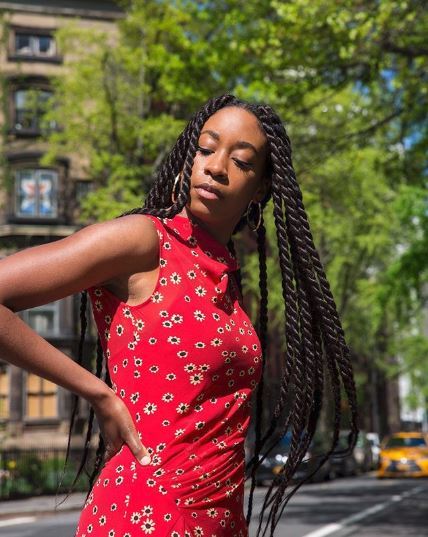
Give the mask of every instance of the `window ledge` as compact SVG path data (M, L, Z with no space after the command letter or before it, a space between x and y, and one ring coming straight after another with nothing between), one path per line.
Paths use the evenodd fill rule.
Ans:
M0 237L17 236L58 236L65 237L70 235L82 227L81 226L65 225L57 225L53 223L51 225L47 224L24 224L8 224L0 226Z
M63 64L63 57L59 56L44 57L42 56L28 56L16 54L8 54L8 62L30 62L34 63L35 62L55 64Z

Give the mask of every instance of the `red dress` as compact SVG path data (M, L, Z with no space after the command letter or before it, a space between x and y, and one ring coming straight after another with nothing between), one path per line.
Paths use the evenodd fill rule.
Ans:
M259 339L253 326L240 304L238 287L230 273L238 267L237 260L210 233L186 217L177 215L171 219L151 218L157 228L160 250L160 270L154 293L140 305L129 306L101 285L92 287L88 291L115 393L125 402L133 418L142 441L152 455L149 466L140 466L126 444L104 465L82 510L75 537L132 537L150 535L154 537L246 537L248 532L243 510L244 488L244 442L250 418L251 394L259 381L262 359Z

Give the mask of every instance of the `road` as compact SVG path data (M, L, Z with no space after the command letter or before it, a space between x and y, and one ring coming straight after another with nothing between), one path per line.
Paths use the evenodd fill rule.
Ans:
M346 479L337 479L329 483L305 485L293 496L283 514L275 532L275 537L346 537L350 536L367 537L428 537L428 479L392 479L378 480L371 475ZM73 537L79 513L75 511L46 515L28 514L6 520L0 520L0 536L5 537ZM250 527L250 537L256 537L257 516L267 489L260 487L255 490L253 517Z

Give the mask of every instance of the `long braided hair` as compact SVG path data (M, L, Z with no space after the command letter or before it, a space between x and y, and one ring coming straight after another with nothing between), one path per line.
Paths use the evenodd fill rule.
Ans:
M268 151L266 171L270 179L270 186L261 204L262 211L272 196L284 306L285 353L283 359L283 374L271 422L262 435L262 405L268 342L268 298L266 256L266 232L262 212L260 225L257 230L257 245L259 260L260 303L256 328L261 343L262 359L262 371L256 394L254 455L247 465L247 477L251 479L246 523L250 523L256 478L256 470L281 437L288 433L291 439L287 461L273 480L266 494L259 517L257 536L261 534L263 522L265 522L264 536L269 526L271 537L289 499L302 484L313 475L336 449L342 417L342 395L344 390L348 403L350 426L347 449L338 452L346 455L354 446L358 436L356 393L349 350L346 343L334 300L312 237L300 190L292 164L290 141L280 118L270 106L243 101L232 95L226 94L210 100L191 119L160 167L155 181L146 198L144 205L122 213L119 217L131 214L146 214L169 219L181 212L190 199L190 179L199 136L204 124L211 115L225 107L240 107L254 114L267 139ZM333 400L333 432L330 449L318 457L315 470L286 493L294 473L304 457L313 438L322 406L325 387L328 380ZM89 415L84 451L71 490L83 470L88 474L90 490L102 465L105 449L103 438L100 433L93 467L90 473L86 469L95 412L91 406ZM96 375L111 386L107 363L98 336L97 343ZM87 292L82 290L80 311L81 329L78 363L83 364L83 345L86 329ZM74 396L66 458L67 463L72 430L78 410L78 396ZM171 206L174 179L181 171L182 177L180 190ZM246 225L247 216L251 217L252 207L244 213L234 229L232 236ZM242 294L241 271L237 269L235 276ZM235 254L232 237L228 244L231 253ZM264 513L269 509L267 520Z

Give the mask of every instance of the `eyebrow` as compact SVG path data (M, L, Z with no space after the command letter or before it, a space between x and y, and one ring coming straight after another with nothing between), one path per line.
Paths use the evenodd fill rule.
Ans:
M246 141L240 140L234 144L234 147L239 148L243 148L243 149L247 148L251 149L257 154L259 153L258 152L256 148L250 143ZM205 130L200 133L200 135L204 134L208 134L213 138L218 141L220 140L220 137L218 133L214 131L210 130Z

